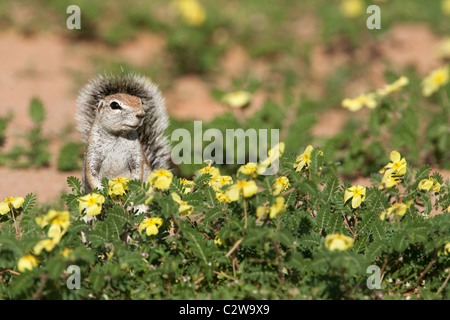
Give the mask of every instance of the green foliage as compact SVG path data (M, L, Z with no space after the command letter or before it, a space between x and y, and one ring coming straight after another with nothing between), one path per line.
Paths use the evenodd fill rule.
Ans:
M63 171L67 171L80 170L82 167L83 159L82 154L83 156L83 144L75 142L67 142L60 150L60 151L57 163L58 170Z
M11 213L3 218L0 231L0 272L2 282L0 298L7 299L27 298L60 299L265 299L379 299L403 299L405 295L418 298L448 299L450 292L444 281L448 278L449 258L444 246L450 242L450 219L447 213L435 215L436 211L446 210L450 204L450 181L445 181L436 172L430 175L443 184L438 192L418 190L418 181L430 177L429 167L408 170L402 183L396 188L381 190L376 186L367 188L366 197L359 208L353 209L349 201L344 203L344 190L350 186L349 182L341 183L320 152L313 150L309 167L297 173L292 167L295 157L282 155L280 174L289 177L292 186L280 194L286 201L286 210L271 218L256 217L257 207L276 203L272 192L273 176L259 176L254 179L261 189L255 196L233 202L218 202L209 183L210 173L198 176L193 190L188 194L178 178L174 176L169 190L151 190L149 184L135 181L128 182L128 191L121 197L110 197L107 188L97 191L105 197L101 212L94 221L85 222L79 212L77 199L83 196L81 183L77 178L69 177L68 184L72 191L65 199L70 215L70 225L54 249L36 254L35 244L46 237L49 226L39 227L34 219L45 215L46 211L36 210L34 195L28 195L20 208L14 210L19 229L16 233ZM330 251L325 241L326 235L343 234L356 240L347 251ZM68 276L64 272L70 264L79 266L81 274L81 288L72 290L67 287ZM392 215L381 221L380 214L394 203L413 201L403 216ZM162 218L163 222L155 236L139 232L139 226L146 218ZM31 253L37 257L39 265L30 271L18 272L17 263L21 257ZM380 289L368 289L366 282L371 273L366 270L371 264L380 267L381 285ZM194 206L194 212L188 216L180 215L179 204L172 199L171 192L177 193L187 204ZM248 216L247 227L243 222L244 214Z
M12 113L9 113L9 114L3 117L0 117L0 146L1 148L4 144L6 139L5 134L6 129L8 124L12 119L13 117Z
M50 154L48 150L49 140L42 136L42 125L45 118L45 110L41 101L37 98L33 98L30 103L29 109L29 113L34 125L30 131L26 133L25 138L28 142L28 146L20 145L15 145L11 151L1 154L0 155L0 164L17 168L20 167L36 167L36 168L48 166L50 161Z

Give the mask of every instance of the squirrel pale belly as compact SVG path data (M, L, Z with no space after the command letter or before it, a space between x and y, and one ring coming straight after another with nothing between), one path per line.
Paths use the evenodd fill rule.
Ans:
M146 78L135 75L97 77L81 90L78 100L78 111L77 115L78 127L86 144L83 169L83 184L86 193L90 193L94 188L101 188L101 182L103 178L109 178L124 177L146 181L151 171L158 169L168 169L170 165L170 149L168 140L163 131L168 127L168 119L163 98L156 85L149 82Z

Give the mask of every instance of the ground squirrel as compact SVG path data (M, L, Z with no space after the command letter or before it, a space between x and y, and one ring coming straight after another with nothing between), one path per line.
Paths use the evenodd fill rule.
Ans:
M78 99L78 108L77 113L78 127L86 144L83 169L83 184L85 193L89 193L95 188L101 188L101 182L104 177L109 178L124 177L146 181L152 170L169 168L170 158L170 149L168 140L164 133L168 125L168 119L164 100L156 85L152 84L145 77L129 74L117 76L99 76L94 79L81 90Z

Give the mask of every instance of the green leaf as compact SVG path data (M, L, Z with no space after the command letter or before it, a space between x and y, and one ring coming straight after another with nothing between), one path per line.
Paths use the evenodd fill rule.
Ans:
M306 194L313 196L317 195L317 194L319 191L316 183L310 180L303 180L299 185L300 190Z
M104 284L105 280L105 276L103 273L96 271L92 271L89 277L89 281L92 289L95 294L99 292L102 288Z
M196 185L200 187L208 183L210 180L212 176L210 173L205 173L196 177L194 181Z
M328 206L324 206L320 208L316 216L316 217L315 221L317 229L319 232L323 230L327 227L327 223L331 214L330 209Z
M312 234L305 235L300 238L299 243L302 246L309 249L318 249L321 243L322 239L322 237L317 233L310 233Z
M104 232L97 230L93 230L95 231L91 231L86 234L87 239L91 242L93 247L97 247L102 246L109 241L108 240L107 234L106 236Z
M194 232L182 230L184 231L184 235L187 241L187 243L190 248L196 255L196 256L202 260L206 266L211 261L208 261L207 254L205 250L206 249L206 245L205 241L202 237L202 236L198 234L196 234L192 233Z
M205 187L204 191L206 198L206 202L209 207L214 208L218 202L216 198L216 193L210 186L206 186L208 187Z
M28 292L29 292L33 289L31 289L35 282L36 273L28 271L28 272L21 273L19 276L15 277L11 285L11 288L13 296L18 296L23 293Z
M330 214L327 223L327 228L325 229L328 234L341 233L343 233L342 232L344 228L343 219L342 215L337 212L333 212L335 213Z
M332 202L334 199L334 195L338 192L340 184L339 183L339 177L335 176L330 176L327 181L321 197L323 201L327 204Z
M38 124L42 123L45 118L45 111L42 102L37 98L33 98L30 103L29 110L29 112L30 116L35 123Z
M73 176L69 176L67 179L67 183L70 188L72 188L72 193L74 193L78 195L83 194L82 190L82 186L81 181L77 178Z
M419 182L424 179L427 179L431 170L431 167L428 165L422 165L417 171L415 175L416 182Z
M55 279L59 278L62 274L67 264L65 260L60 258L53 258L49 260L47 264L47 268L49 273L50 279Z
M376 259L381 256L382 252L386 250L387 246L387 245L386 241L382 240L377 240L367 246L366 252L366 256L369 262L373 262Z
M27 215L28 211L33 209L36 203L36 195L30 193L25 196L24 202L22 205L22 207L25 215L26 213Z

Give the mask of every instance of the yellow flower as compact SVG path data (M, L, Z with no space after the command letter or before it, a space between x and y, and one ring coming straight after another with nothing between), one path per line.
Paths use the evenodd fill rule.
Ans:
M181 197L176 193L174 191L171 195L173 200L177 203L179 204L179 213L184 216L188 216L193 212L194 208L191 204L190 206L186 201L181 200Z
M181 181L180 182L184 187L184 192L185 194L190 193L195 185L195 182L191 180L185 179L187 178L183 178L179 180Z
M267 158L258 165L257 169L257 173L260 174L264 174L264 173L269 166L274 162L278 160L283 154L285 149L285 145L284 142L281 142L268 151L268 158Z
M239 174L249 175L251 177L256 177L258 174L258 165L255 163L251 163L251 162L241 166L240 167L238 170L236 175L239 176Z
M1 203L0 204L0 215L3 215L7 213L13 208L17 209L21 207L24 201L24 198L20 197L12 197L8 198L4 198L6 199Z
M63 258L68 258L71 254L73 251L73 250L69 248L65 248L61 254L61 256L65 257Z
M446 255L450 253L450 242L449 242L445 244L444 249L444 254Z
M219 245L223 245L223 243L219 237L220 236L216 235L214 240L214 244Z
M285 199L282 197L277 197L275 200L275 204L271 205L269 209L269 216L271 220L279 214L285 212L287 206L285 203Z
M148 236L154 235L158 234L158 229L162 226L163 222L162 218L148 218L141 222L138 230L141 235L143 233L141 232L145 229Z
M225 94L222 98L222 102L228 105L233 108L241 108L249 104L251 100L252 96L252 94L246 91L237 91Z
M35 221L39 226L43 228L49 224L51 225L48 232L48 236L57 244L68 228L70 224L70 213L67 211L58 211L51 209L45 216L41 217L36 217Z
M418 187L421 190L429 191L430 189L439 193L441 185L437 180L433 178L428 178L430 179L424 179L419 182Z
M18 264L18 269L20 272L24 272L28 270L30 271L35 267L38 265L37 259L32 255L26 255L19 259Z
M354 241L353 238L347 236L342 234L330 234L325 237L325 247L332 251L344 251L348 249L353 246Z
M210 185L216 192L220 192L222 189L222 187L233 183L232 177L230 176L219 176L215 178L210 180Z
M176 8L180 14L187 25L194 26L200 26L205 22L206 18L206 13L204 9L201 5L197 0L175 0L174 4Z
M102 204L106 201L105 200L104 196L94 193L92 193L85 196L78 198L79 206L79 210L80 216L84 210L86 209L86 216L89 217L95 216L101 213L102 208Z
M230 202L230 200L226 195L225 193L221 192L216 192L216 199L220 202L224 202L222 201L229 202Z
M211 176L211 180L216 178L220 176L220 170L217 168L212 166L212 161L209 161L209 162L206 167L203 168L198 171L197 171L196 175L199 175L209 173Z
M282 192L281 191L286 189L289 188L290 184L289 180L287 177L283 176L282 177L278 177L275 181L274 185L272 186L273 194L274 195L278 195Z
M391 216L393 213L397 215L398 216L403 216L406 212L406 211L410 206L412 204L412 200L409 201L405 203L395 203L389 208L383 211L380 216L380 219L383 220L387 217Z
M392 83L385 86L384 88L380 89L377 90L377 94L380 96L386 96L393 93L397 92L403 88L405 86L409 84L409 80L407 77L403 76L399 78L399 79Z
M280 196L275 199L275 204L274 204L269 207L262 206L258 206L256 210L256 216L259 218L267 218L265 217L268 213L269 215L270 220L271 219L275 218L278 214L283 213L287 209L287 205L285 204L285 200L284 198Z
M340 7L341 14L349 18L354 18L359 16L363 13L364 9L364 2L361 0L342 0Z
M152 186L154 185L157 189L161 190L165 190L169 189L171 182L173 178L173 173L170 171L164 169L160 169L150 173L148 180L151 186Z
M365 106L369 108L369 109L373 109L377 106L376 95L377 94L371 93L367 94L362 94L356 98L354 99L347 99L349 98L344 99L341 103L342 107L346 108L353 112L360 110L361 108Z
M366 188L362 186L358 185L357 186L353 186L345 190L344 197L344 202L345 202L351 198L352 198L352 208L356 208L360 206L363 201L365 200Z
M51 239L46 239L39 241L33 248L33 250L36 255L40 255L40 254L44 248L47 252L51 252L54 248L56 244L56 242Z
M298 172L302 170L303 168L308 169L311 161L310 159L311 155L311 151L312 152L314 148L310 145L308 145L305 149L303 153L298 156L293 166L296 170Z
M251 197L257 192L258 188L254 180L249 181L243 180L239 180L237 183L231 186L227 189L225 193L228 198L232 201L236 201L239 199L240 195L242 195L246 198Z
M423 79L422 84L422 93L425 97L429 97L430 96L434 93L439 90L439 88L447 84L449 80L449 65L445 65L445 66L431 72L427 77Z
M379 172L380 173L385 173L387 170L392 169L392 175L399 176L403 176L404 174L405 176L407 163L404 157L402 159L400 153L394 150L390 154L390 159L392 162L383 167Z
M396 175L394 169L389 169L385 171L380 184L378 188L380 190L384 188L384 189L388 189L397 185L400 181L400 176Z
M122 196L128 189L127 183L131 180L131 179L124 177L120 177L109 180L109 185L108 194L113 197L116 196Z
M256 210L256 215L258 218L262 216L264 216L269 212L269 208L264 206L258 206Z
M450 0L442 0L441 5L442 12L446 15L450 16Z

